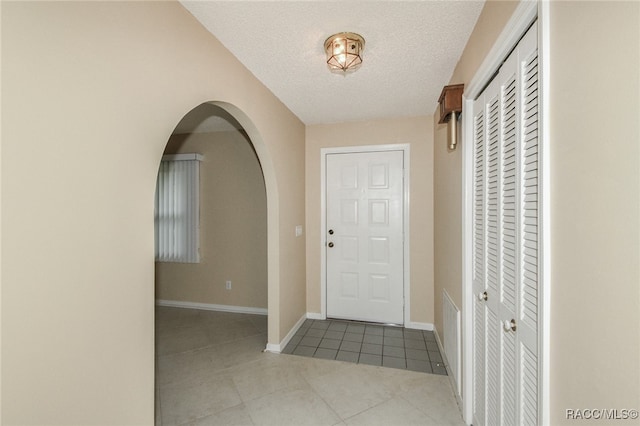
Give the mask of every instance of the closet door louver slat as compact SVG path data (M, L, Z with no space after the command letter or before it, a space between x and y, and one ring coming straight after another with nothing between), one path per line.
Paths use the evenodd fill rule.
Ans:
M494 293L498 293L499 267L499 182L499 104L497 96L488 102L487 107L487 208L486 220L487 236L486 258L487 280L487 287Z
M473 284L474 292L479 295L485 290L485 221L484 208L485 200L485 131L484 108L480 108L479 112L474 115L474 131L473 214ZM473 331L476 350L473 353L475 369L474 374L474 387L473 410L477 426L484 426L486 409L485 388L486 360L485 356L486 350L485 344L486 338L486 319L484 302L477 297L473 297L473 306L474 327Z
M539 111L537 35L530 35L522 41L527 50L523 49L521 64L521 78L524 86L522 107L523 111L521 172L522 178L521 189L522 195L520 220L522 225L521 250L521 261L519 322L521 326L521 345L519 353L520 373L520 424L531 425L538 425L538 382L539 378L538 371L539 357L538 352L539 290L539 187L539 139L538 135Z
M523 187L524 197L522 206L523 218L523 266L522 289L523 293L522 318L530 328L537 329L538 293L538 190L539 185L538 178L538 90L537 53L525 61L523 79L527 85L524 91L524 107L525 113L523 131Z
M517 103L519 99L515 71L515 61L512 59L504 64L500 74L501 87L500 91L501 109L501 135L500 139L501 153L501 210L501 233L502 239L501 254L500 309L502 321L515 317L517 292L518 255L517 244L519 233L517 216L518 208L518 175L519 171L517 158L519 151L517 146L519 141L517 131L519 109ZM502 409L501 423L507 425L517 425L516 416L517 390L516 386L518 370L516 365L517 355L517 343L516 334L502 332L500 345L502 365L501 379Z

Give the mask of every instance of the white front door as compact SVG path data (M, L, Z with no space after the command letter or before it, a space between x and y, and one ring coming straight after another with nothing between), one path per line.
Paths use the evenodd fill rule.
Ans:
M403 151L379 151L351 153L326 154L326 263L327 317L397 324L403 324L404 314L404 245L403 241L404 191Z

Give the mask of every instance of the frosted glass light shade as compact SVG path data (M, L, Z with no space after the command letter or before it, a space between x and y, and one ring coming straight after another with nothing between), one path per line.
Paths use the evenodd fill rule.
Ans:
M364 49L365 42L363 37L354 33L344 32L333 35L326 39L324 45L327 57L327 65L332 72L336 72L344 74L352 72L358 69L362 63L362 53Z

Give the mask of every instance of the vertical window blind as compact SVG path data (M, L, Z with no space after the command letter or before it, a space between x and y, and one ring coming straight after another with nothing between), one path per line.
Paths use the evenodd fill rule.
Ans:
M199 154L163 155L158 174L155 199L155 260L162 262L199 263L199 164L203 157Z

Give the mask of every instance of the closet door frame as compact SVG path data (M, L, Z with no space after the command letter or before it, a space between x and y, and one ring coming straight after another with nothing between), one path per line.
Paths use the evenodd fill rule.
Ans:
M463 323L464 354L463 359L463 386L462 390L463 416L466 424L471 424L473 417L473 341L472 337L473 317L473 291L472 287L473 269L472 245L473 239L473 162L473 136L474 132L473 111L474 100L480 95L502 63L530 26L533 21L538 20L539 85L540 89L539 120L540 202L540 222L539 226L541 274L539 278L538 344L539 352L538 375L538 396L539 406L538 419L541 424L549 424L549 366L550 352L549 348L550 328L550 245L549 232L550 228L549 129L548 123L549 111L548 95L549 81L549 2L521 2L518 6L471 81L465 88L463 99L462 144L462 196L463 220L462 239L463 255L462 259Z

